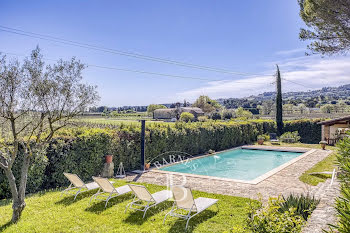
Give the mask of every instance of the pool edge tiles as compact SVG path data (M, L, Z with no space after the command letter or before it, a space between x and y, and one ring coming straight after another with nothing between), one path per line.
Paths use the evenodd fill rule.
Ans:
M266 173L295 158L302 155L304 153L297 152L270 150L257 150L242 148L241 149L231 150L214 154L194 160L190 160L188 157L182 162L175 164L173 163L169 166L157 167L161 170L190 174L203 175L222 178L236 179L248 181L251 181Z
M188 160L194 160L214 155L218 153L221 153L233 150L242 149L262 150L273 151L290 152L294 152L303 153L298 156L278 166L259 176L254 179L250 180L243 180L231 178L226 178L214 176L203 175L188 173L184 173L180 172L172 171L161 170L157 168L153 168L149 171L153 172L166 174L181 175L192 177L211 179L215 180L230 181L241 183L252 184L257 184L277 173L287 167L304 158L310 154L316 151L315 149L303 148L289 148L291 149L275 147L277 148L255 146L243 146L239 147L233 148L226 150L220 151L213 154L205 155L201 155ZM161 167L167 167L175 164L171 164L166 166Z

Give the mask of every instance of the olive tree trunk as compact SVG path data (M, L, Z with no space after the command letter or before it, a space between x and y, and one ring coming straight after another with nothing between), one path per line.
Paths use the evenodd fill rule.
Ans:
M30 157L27 155L24 156L22 167L21 170L21 176L20 180L19 185L17 185L15 176L14 175L11 168L4 169L5 171L6 176L8 180L11 191L13 202L12 207L13 211L12 218L11 222L15 223L19 220L24 209L26 205L25 200L25 193L27 181L27 175L30 164Z

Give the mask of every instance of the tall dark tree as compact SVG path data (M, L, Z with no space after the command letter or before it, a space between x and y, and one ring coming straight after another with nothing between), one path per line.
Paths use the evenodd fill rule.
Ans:
M313 53L320 53L329 55L339 53L348 53L350 46L350 0L298 0L300 7L300 16L309 28L307 29L301 29L299 36L301 40L310 40L312 41L308 48Z
M190 106L190 103L185 100L187 99L184 99L183 107L187 107Z
M282 98L281 82L281 78L280 71L278 65L276 65L277 69L276 74L276 112L276 118L277 130L277 134L280 135L283 133L283 110L282 105L283 107Z

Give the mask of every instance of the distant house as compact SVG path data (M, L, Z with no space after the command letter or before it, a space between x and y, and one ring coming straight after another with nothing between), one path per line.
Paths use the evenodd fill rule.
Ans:
M347 136L346 132L350 129L350 116L345 116L347 117L343 117L325 121L319 122L318 124L322 125L322 127L321 140L326 141L330 145L334 145L338 140L343 138L343 137Z
M162 109L158 109L154 111L153 116L154 119L165 120L173 120L177 118L177 115L179 115L183 112L187 112L191 113L195 116L196 120L199 116L203 116L204 115L204 111L203 113L202 109L195 107L182 107L178 108L174 108Z
M191 113L196 117L194 118L198 118L200 116L204 116L204 113L202 109L197 107L181 107L180 110L181 108L181 113L183 112L187 112Z
M170 120L174 118L176 119L176 109L174 108L170 108L168 109L156 109L153 113L153 118L155 119L166 120Z

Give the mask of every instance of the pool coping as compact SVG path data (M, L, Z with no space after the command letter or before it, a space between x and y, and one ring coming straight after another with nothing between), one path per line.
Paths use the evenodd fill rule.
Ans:
M302 148L289 148L287 149L284 147L256 146L252 146L246 145L248 146L242 146L236 147L229 149L216 152L211 154L201 155L188 159L190 160L194 160L209 156L212 156L218 153L240 149L265 150L272 151L291 152L295 152L304 153L297 157L277 167L258 177L254 179L249 181L236 179L216 177L214 176L201 175L195 174L176 172L169 171L159 170L159 168L152 168L148 171L153 172L167 174L180 175L189 176L187 177L203 178L215 180L228 181L232 181L240 183L251 184L256 185L275 174L276 174L287 167L308 156L316 151L316 149ZM174 163L162 166L163 167L171 166L181 162L176 162Z

